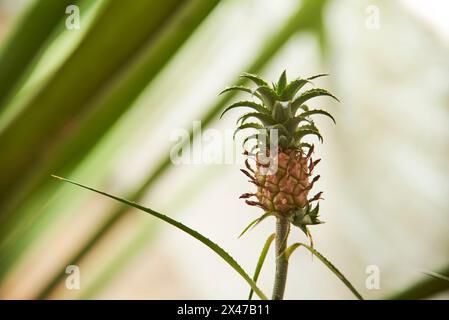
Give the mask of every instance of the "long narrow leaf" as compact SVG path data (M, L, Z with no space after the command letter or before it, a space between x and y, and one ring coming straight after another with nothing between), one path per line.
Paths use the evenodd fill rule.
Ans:
M149 208L144 207L136 203L104 192L58 176L52 176L55 178L72 184L97 193L115 200L127 205L148 213L157 218L168 223L177 228L183 231L198 240L211 249L217 254L236 271L241 275L244 280L248 282L248 283L258 296L263 300L267 300L266 295L259 289L255 283L235 260L227 252L214 242L209 239L198 232L179 222L167 216L157 212Z
M161 232L161 227L165 227L165 223L154 223L153 219L146 219L143 223L133 230L132 235L122 242L118 250L114 250L114 254L107 259L103 260L97 264L96 268L98 272L94 272L92 280L74 295L65 296L60 298L88 300L95 299L103 292L104 288L110 284L120 273L124 269L140 254L148 244L153 242ZM201 179L197 174L182 182L175 192L171 193L170 202L164 205L164 211L176 212L180 211L187 205L192 202L203 191L204 181L211 181L219 178L224 173L219 169L211 166L200 171Z
M331 97L337 101L339 101L338 98L333 95L329 92L327 90L318 88L314 88L303 93L297 98L292 102L293 106L296 106L301 105L307 101L313 98L320 96L327 96Z
M406 288L401 290L390 296L386 297L386 299L399 300L415 300L428 298L432 296L441 292L449 291L449 265L446 265L445 267L439 270L431 276L427 275L415 283ZM434 276L439 274L439 277Z
M309 107L307 105L303 104L297 104L293 105L293 103L291 107L292 113L293 115L297 115L296 114L299 109L302 109L304 111L309 111Z
M248 93L257 97L261 100L262 100L262 97L255 91L247 87L239 85L235 85L237 86L231 86L226 88L219 93L219 95L220 95L227 92L234 91L240 91Z
M261 270L266 258L268 252L270 248L271 244L275 238L275 232L268 237L266 241L259 257L253 277L254 284L255 283L257 283ZM249 295L248 300L251 300L254 292L254 291L251 287Z
M308 121L308 119L302 114L300 114L300 115L293 118L291 118L284 123L284 125L287 129L290 132L294 132L294 131L302 121Z
M28 225L23 223L25 214L35 217L37 212L25 212L21 206L29 200L34 200L34 196L45 187L52 187L48 182L48 176L53 172L57 172L62 175L69 174L101 139L100 139L122 114L132 106L135 99L154 78L164 66L195 30L202 21L218 4L218 0L211 0L206 3L202 0L193 0L186 3L176 11L169 13L163 28L152 41L138 52L134 53L131 60L127 62L126 67L117 77L109 79L113 84L97 93L93 99L86 103L86 108L92 111L86 116L72 119L72 129L65 133L63 143L56 144L46 151L46 161L36 162L33 168L33 176L21 177L19 186L13 196L10 192L7 205L0 210L0 215L4 215L5 219L0 227L0 240L8 233L3 230L21 229ZM21 252L13 242L14 248L10 254L12 262ZM11 264L4 259L0 259L0 278L2 270ZM21 236L20 240L24 248L30 239ZM25 234L23 230L18 234Z
M240 76L243 78L245 78L249 79L259 86L268 86L268 84L261 78L257 75L249 73L244 73Z
M226 108L222 113L219 118L223 117L224 114L231 110L235 108L241 107L245 107L253 109L261 113L268 114L269 114L268 110L261 105L255 102L251 101L241 101L234 103Z
M306 79L308 80L312 80L320 77L329 76L329 74L317 74L319 75L312 76Z
M235 138L236 134L240 131L246 129L250 129L261 130L265 128L261 124L255 123L246 123L241 125L234 131L233 138Z
M277 94L280 94L285 88L287 84L287 77L286 70L284 70L281 75L279 79L278 78L277 87Z
M3 215L9 204L10 190L16 189L34 173L32 169L38 164L47 161L49 150L62 143L70 128L77 127L75 122L86 110L86 104L110 85L129 60L141 49L145 46L147 40L156 36L162 23L179 9L183 1L178 0L128 1L124 11L121 1L108 1L102 9L81 42L61 66L31 99L27 100L20 114L9 122L0 133L0 171L2 178L0 182L0 214ZM148 19L148 12L152 12L152 19ZM91 70L95 65L95 73ZM116 44L119 38L120 45Z
M336 125L336 122L334 118L331 114L324 110L316 109L312 110L306 111L300 114L300 116L305 117L311 116L312 115L319 114L324 115L332 119L332 120Z
M265 105L268 106L269 109L272 109L272 107L275 102L275 101L279 100L279 98L276 92L268 86L261 86L257 88L257 92L260 93L261 96Z
M52 34L56 27L65 16L65 11L67 6L73 4L77 4L78 0L45 0L43 1L34 1L32 7L28 8L25 14L21 17L21 21L8 37L2 48L0 55L0 111L3 109L5 100L9 98L20 79L24 74L27 68L32 64L33 60L38 54L41 48L45 45L46 41Z
M323 141L323 137L321 135L317 130L309 129L298 129L300 130L296 131L295 136L296 138L301 139L306 136L309 135L314 135L318 137L321 142ZM301 127L302 128L306 126Z
M256 226L266 218L271 215L273 214L269 212L268 212L249 223L240 234L238 237L239 238L243 236L248 230Z
M281 96L281 100L292 100L298 91L299 90L305 85L310 82L306 79L296 79L289 83L284 90Z
M298 248L302 246L312 253L314 255L327 267L343 282L346 286L359 300L363 300L363 297L361 295L354 287L349 281L331 262L320 253L310 246L303 243L296 243L287 248L286 252L287 260L293 252Z
M242 115L237 121L237 124L241 123L242 125L246 121L251 118L254 118L260 121L264 126L273 125L274 123L274 121L270 115L258 113L256 112L253 112Z

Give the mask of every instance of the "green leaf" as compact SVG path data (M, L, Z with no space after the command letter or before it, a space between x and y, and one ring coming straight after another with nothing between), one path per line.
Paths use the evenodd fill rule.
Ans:
M255 102L251 101L239 101L229 106L224 110L220 116L220 120L222 118L225 113L232 109L240 107L245 107L253 109L259 112L259 113L268 114L269 114L268 110L266 108L259 104Z
M313 109L315 110L306 111L300 114L300 116L305 117L307 117L316 114L321 114L327 116L332 119L332 120L336 125L336 122L334 118L331 114L324 110L317 109Z
M235 138L235 135L240 131L246 129L254 129L261 130L265 128L261 125L257 123L246 123L241 125L234 131L233 138Z
M305 111L309 111L309 107L307 105L303 104L295 104L294 106L293 102L291 108L292 115L296 115L297 111L300 109L304 110Z
M310 246L302 243L296 243L287 248L285 255L286 253L287 259L288 259L293 252L299 247L301 246L305 248L318 258L321 262L333 272L346 286L359 300L363 300L363 297L361 295L354 287L349 281L331 262L320 253Z
M236 271L242 276L242 277L251 287L262 300L267 300L266 295L259 289L255 283L235 260L223 249L217 244L198 232L179 222L163 214L157 212L149 208L144 207L138 204L107 193L78 183L64 178L52 175L53 177L80 187L97 193L115 200L127 205L133 207L150 214L155 217L183 231L198 240L211 249L217 254Z
M313 121L309 121L309 124L301 126L299 129L308 129L316 131L319 131L317 127L315 125Z
M320 77L329 76L329 74L320 74L307 78L307 80L312 80Z
M297 79L289 83L283 91L280 97L282 101L289 101L293 99L298 91L306 84L310 82L306 79Z
M286 113L282 104L278 101L273 106L271 112L271 114L274 120L279 123L282 123L288 118Z
M284 136L289 137L290 137L290 134L284 126L280 124L276 124L278 125L275 125L267 127L268 132L269 131L272 130L278 130L278 134L279 138L284 135Z
M19 217L18 213L26 201L32 199L44 186L48 188L48 177L51 172L67 172L78 166L104 134L110 129L120 116L133 106L133 101L148 83L162 68L180 45L178 40L188 38L187 24L201 22L196 18L184 15L176 19L176 27L170 22L182 11L174 9L180 7L183 1L179 0L159 1L133 2L123 10L123 4L113 1L102 1L91 25L82 28L87 28L81 40L59 67L46 78L20 107L20 112L3 126L0 135L0 168L4 168L0 174L0 210L2 214L2 224L0 224L0 243L5 238L6 232L30 217ZM0 259L0 274L3 273L4 259ZM154 13L154 19L148 21L148 11ZM162 29L161 22L168 22ZM95 60L95 72L91 71ZM109 53L105 60L105 52Z
M426 276L413 283L410 284L404 288L400 289L400 291L396 292L392 295L384 298L390 300L415 300L428 298L433 296L439 293L449 290L449 264L431 274L425 272Z
M278 81L276 90L278 95L282 93L285 88L287 84L287 81L286 70L284 70L281 75Z
M75 0L47 0L43 1L33 1L31 7L27 8L26 13L21 17L20 21L8 36L1 49L0 62L0 110L4 109L5 103L4 102L13 95L15 88L19 83L21 78L25 75L27 68L32 65L35 58L39 56L39 52L47 45L47 41L55 31L60 31L57 27L60 22L66 17L65 10L70 4L77 5L79 1Z
M308 135L314 135L318 137L321 142L323 142L323 138L319 132L318 130L313 129L309 129L309 126L303 126L295 132L295 138L299 139L300 140L304 137Z
M252 80L256 85L261 86L268 86L268 83L267 83L261 78L257 75L249 73L244 73L240 76L243 78L246 78Z
M311 216L312 220L312 222L318 218L319 210L319 203L317 203L317 205L309 212L309 216Z
M260 94L259 94L255 91L249 88L244 86L237 85L235 86L231 86L226 88L219 93L219 95L231 91L241 91L246 92L257 97L262 101L264 101L263 100Z
M297 98L292 102L293 106L297 106L301 105L310 99L320 96L328 96L333 98L337 101L339 102L338 98L337 98L329 92L327 90L319 88L314 88L303 93Z
M250 228L254 228L256 226L266 218L269 216L273 215L272 214L271 212L268 212L257 218L248 224L238 237L239 238L243 236Z
M264 114L256 112L253 112L242 115L237 121L237 125L239 123L243 124L244 122L250 118L255 118L262 122L263 125L265 126L272 125L275 123L271 116Z
M284 125L289 132L294 133L298 125L303 121L309 121L306 117L301 114L301 115L291 118L284 123Z
M271 88L267 86L261 86L256 89L256 90L261 96L265 105L269 107L269 109L271 109L276 101L280 99L279 98L276 92Z
M271 244L275 238L275 232L268 237L266 241L259 257L253 277L254 284L255 283L257 283L258 278L260 274L262 267L264 263ZM254 292L254 291L251 287L249 295L248 300L251 300Z
M303 104L299 105L296 109L296 111L300 109L304 110L305 111L309 111L310 109L307 105Z

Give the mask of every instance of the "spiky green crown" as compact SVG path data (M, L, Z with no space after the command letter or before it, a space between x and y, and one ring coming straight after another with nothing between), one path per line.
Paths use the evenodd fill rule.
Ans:
M256 97L260 102L248 101L239 101L227 107L222 114L220 118L227 112L232 109L240 107L245 107L255 110L252 112L246 113L237 120L237 128L234 133L234 137L237 132L244 129L256 129L260 132L264 132L268 136L271 129L277 129L278 135L277 145L283 150L291 148L310 148L310 144L303 142L303 138L309 135L316 135L321 142L323 139L311 116L318 114L328 116L335 124L335 120L331 114L326 111L318 109L311 110L305 103L311 99L320 96L329 96L339 101L336 97L324 89L316 88L311 89L300 92L303 87L311 82L311 80L327 75L326 73L303 79L299 78L287 83L287 76L285 70L281 75L277 83L272 83L271 86L257 75L246 73L241 76L254 82L258 86L253 90L247 87L238 85L229 87L223 90L220 94L234 90L247 92ZM253 134L248 136L244 139L243 144L252 139L257 139L258 134ZM258 122L248 122L253 118Z

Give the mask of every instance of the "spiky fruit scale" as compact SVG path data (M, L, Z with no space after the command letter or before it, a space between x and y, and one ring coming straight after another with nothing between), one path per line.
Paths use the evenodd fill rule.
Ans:
M289 149L284 151L280 151L274 160L277 165L277 170L273 173L264 173L265 166L258 161L256 163L255 177L258 184L258 188L256 196L258 200L268 211L275 212L281 215L286 215L293 210L297 208L304 208L307 204L307 198L311 185L311 173L308 168L306 155L301 150L293 149Z

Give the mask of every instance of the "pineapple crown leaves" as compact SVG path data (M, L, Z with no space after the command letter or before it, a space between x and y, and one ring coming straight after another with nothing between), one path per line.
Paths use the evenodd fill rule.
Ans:
M309 238L312 249L313 247L313 240L310 231L307 226L312 225L323 224L324 222L319 219L319 204L318 202L313 209L310 204L306 205L304 208L296 210L291 213L288 218L291 223L298 228Z
M305 208L298 210L294 211L289 218L292 223L296 226L297 226L313 225L325 223L324 222L319 220L319 204L318 202L314 208L313 208L308 204Z
M278 129L278 142L280 147L284 149L291 148L300 148L308 146L301 140L308 135L314 135L322 142L323 138L312 120L312 116L317 115L323 115L328 117L336 124L335 118L329 112L319 109L310 109L305 103L316 97L323 96L327 96L339 101L335 96L326 90L319 88L314 88L307 90L302 90L306 84L312 84L311 80L328 75L326 74L321 74L307 78L298 78L290 82L287 81L287 75L285 70L280 76L277 82L270 85L264 80L255 74L245 73L240 77L250 80L258 86L254 89L243 86L232 86L223 90L220 94L232 91L242 91L248 93L257 98L260 102L250 101L240 101L230 105L221 114L220 118L230 110L237 108L243 107L252 109L253 111L242 116L237 121L237 128L234 135L241 130L246 129L252 129L269 131L271 129ZM248 122L249 119L255 120L257 122ZM250 138L257 138L253 134ZM249 140L245 139L244 144Z

